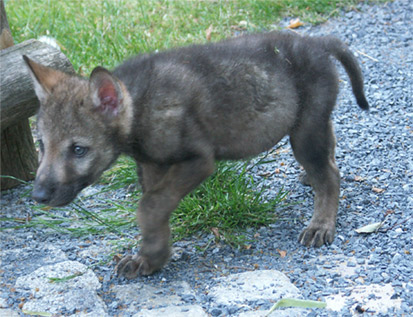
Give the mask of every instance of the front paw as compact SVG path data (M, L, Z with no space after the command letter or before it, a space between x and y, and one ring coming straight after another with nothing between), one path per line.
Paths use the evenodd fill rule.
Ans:
M116 275L122 275L128 279L133 279L140 275L149 275L159 269L158 267L151 266L147 258L143 256L139 255L127 255L122 258L117 264L115 268Z
M309 247L320 247L325 244L328 245L332 243L334 239L335 231L335 224L330 224L324 223L320 224L310 223L310 225L302 231L299 237L299 242L303 245Z

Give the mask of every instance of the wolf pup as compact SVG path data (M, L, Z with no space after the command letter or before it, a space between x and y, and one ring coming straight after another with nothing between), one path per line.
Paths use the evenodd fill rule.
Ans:
M143 239L139 254L126 256L117 263L116 272L130 279L140 274L148 275L164 266L170 255L170 237L169 218L181 199L214 172L214 160L247 158L269 149L288 134L295 157L305 170L304 181L311 185L315 193L314 213L308 226L298 237L302 245L318 247L333 242L339 197L340 175L334 159L335 138L330 118L338 93L338 77L331 56L340 61L349 76L358 105L363 109L369 108L363 90L363 77L355 57L341 41L332 37L310 38L291 33L274 32L237 37L213 44L197 45L132 58L112 71L97 66L88 79L66 74L41 65L24 56L33 80L35 91L41 104L38 116L38 132L40 148L40 162L32 196L37 202L53 206L61 206L70 203L82 189L91 184L123 153L132 156L138 163L143 194L137 213Z

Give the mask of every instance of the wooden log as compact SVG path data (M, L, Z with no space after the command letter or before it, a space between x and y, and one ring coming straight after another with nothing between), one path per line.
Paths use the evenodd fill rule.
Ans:
M33 140L28 118L23 120L7 128L1 132L1 167L0 171L2 176L0 185L1 190L9 189L21 184L19 180L26 181L34 179L37 166L37 154Z
M0 175L5 176L10 176L25 180L29 180L33 178L34 173L29 173L37 168L37 157L35 148L32 137L28 119L22 119L22 121L14 125L4 129L0 129L1 154L0 167ZM14 42L10 31L3 0L0 0L0 49L4 49L13 46ZM1 177L0 189L7 189L19 185L19 181L15 179Z
M0 190L8 189L16 186L20 184L20 180L26 181L34 178L37 165L37 153L34 144L28 117L32 115L36 110L38 106L38 102L35 96L28 73L20 55L24 53L47 65L59 67L63 65L61 69L65 71L72 71L73 69L65 56L58 51L38 42L29 41L13 47L14 42L10 31L3 0L0 0L0 79L1 83L0 90L0 116L1 120L0 125L0 141L1 149L0 172L1 179ZM56 57L62 59L62 61L56 61ZM6 59L2 56L12 56ZM10 71L16 72L10 75Z
M3 0L0 0L0 49L4 49L6 48L14 45L14 43L10 30L7 18Z
M34 40L29 40L0 51L0 71L1 75L0 82L0 89L1 93L0 100L0 122L2 130L21 121L23 118L27 118L35 114L38 108L39 104L33 88L31 79L28 72L27 67L24 63L22 55L26 55L43 65L52 67L68 73L74 73L73 67L65 55L59 50L44 43Z

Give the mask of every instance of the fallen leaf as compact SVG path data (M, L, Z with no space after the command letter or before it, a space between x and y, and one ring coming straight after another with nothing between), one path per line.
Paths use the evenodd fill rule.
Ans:
M360 182L365 181L365 178L360 176L357 176L357 174L354 178L354 179L356 182Z
M354 230L358 233L370 233L377 232L377 231L383 224L383 222L375 222L377 223L370 224Z
M303 23L298 19L300 18L298 18L290 20L290 24L287 27L287 28L292 29L294 29L304 25L304 23Z
M385 190L386 189L378 188L373 186L372 190L377 193L383 193Z
M213 28L212 24L211 24L206 31L206 39L207 41L211 41L211 35Z
M277 249L278 253L280 254L281 258L284 258L286 256L287 252L285 250L281 250Z
M220 237L219 229L215 227L212 227L211 230L214 235L216 239L220 239L221 235Z

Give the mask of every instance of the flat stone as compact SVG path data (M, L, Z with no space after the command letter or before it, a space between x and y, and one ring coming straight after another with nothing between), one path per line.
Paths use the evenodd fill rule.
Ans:
M195 296L195 294L187 282L179 281L167 285L151 286L153 285L139 284L116 285L111 289L116 295L117 299L123 304L127 306L126 311L133 313L140 309L146 309L152 311L159 307L163 308L167 306L178 306L186 304L181 296L186 296L190 295Z
M240 305L244 305L251 301L260 300L267 300L273 302L285 297L298 298L296 299L302 298L300 291L290 281L284 273L274 270L263 270L261 271L257 271L232 274L226 277L216 279L219 284L212 288L209 294L214 298L216 302L226 305L230 305L235 304Z
M20 313L12 310L10 309L0 309L0 316L9 317L19 317L20 315Z
M44 296L38 299L31 300L25 303L22 308L22 312L47 312L58 315L63 315L69 313L83 312L81 315L92 316L101 316L103 317L108 316L106 312L106 306L101 298L94 292L87 290L75 289L75 290L64 292L60 294L52 294Z
M391 284L383 284L385 285L374 284L370 285L358 285L346 291L333 295L328 296L324 299L327 303L327 309L335 311L339 311L345 307L347 301L356 302L352 307L354 313L355 306L359 305L376 313L381 313L385 314L389 308L400 309L402 300L400 298L392 299L391 298L395 292Z
M170 306L163 308L154 309L148 310L149 309L144 309L137 313L132 316L134 317L156 317L160 316L177 317L194 317L192 316L201 317L207 317L208 315L201 306L197 305L187 305L183 306Z
M17 279L15 284L16 288L34 291L37 297L46 294L62 292L72 289L84 289L92 291L99 289L101 285L96 276L88 267L81 263L76 261L65 261L50 265L44 266L25 276L22 276ZM77 274L80 275L63 282L51 282L50 278L65 278Z
M75 261L65 261L52 265L44 266L27 275L19 277L16 281L15 287L20 290L30 291L33 295L33 299L28 300L22 307L22 311L37 312L46 312L54 314L65 314L72 312L86 312L92 315L106 316L106 308L104 303L96 292L101 286L100 282L94 273L84 265ZM65 281L55 282L51 282L50 278L64 278L78 273L80 275Z

